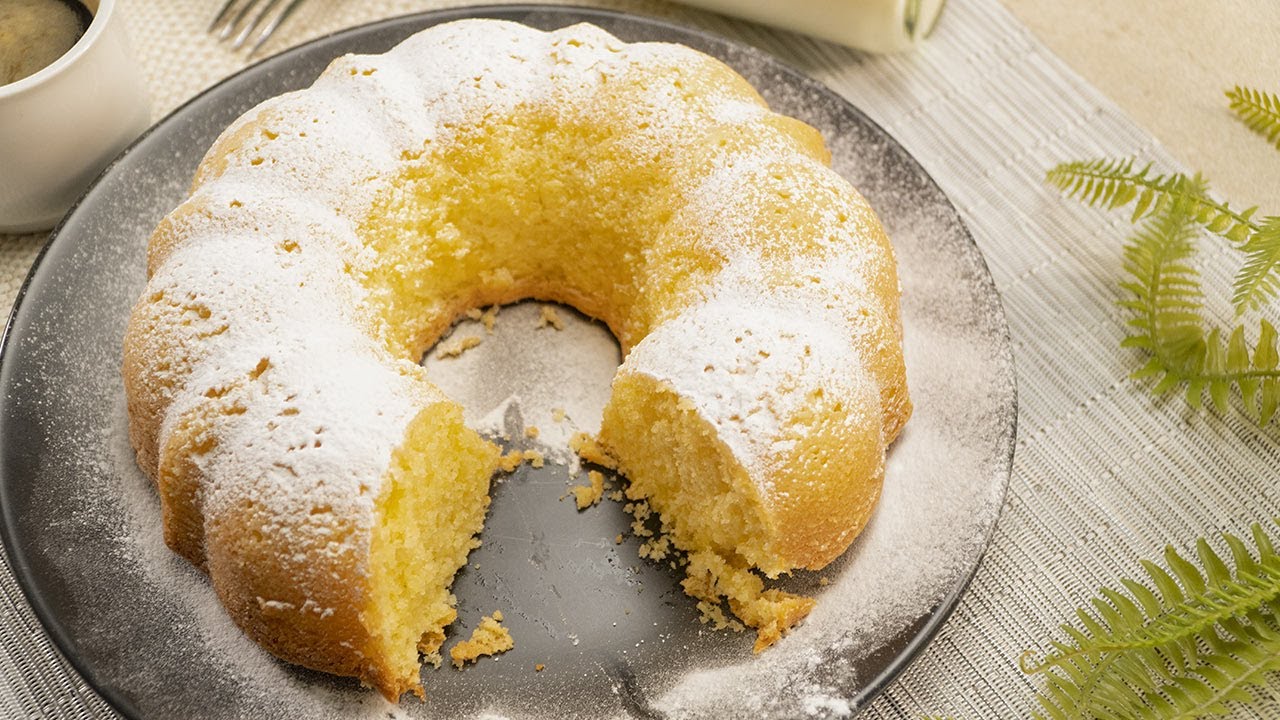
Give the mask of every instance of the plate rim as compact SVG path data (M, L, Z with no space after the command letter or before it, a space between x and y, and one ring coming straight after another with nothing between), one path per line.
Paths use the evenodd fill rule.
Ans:
M405 24L420 23L423 29L455 20L499 17L519 13L545 13L574 17L593 16L637 22L703 38L764 58L791 82L838 99L843 106L879 132L882 138L919 169L921 175L946 203L956 219L967 251L981 271L977 280L993 301L1001 351L996 358L1007 374L1009 389L1009 430L1001 437L1005 442L995 514L974 563L945 596L929 611L910 640L849 700L855 714L867 706L919 658L954 613L983 563L1003 513L1011 479L1019 426L1017 369L1003 296L996 285L988 263L955 203L927 169L884 127L845 96L776 55L753 44L698 27L636 12L572 4L513 3L471 5L401 14L329 32L293 46L239 69L184 101L144 131L104 167L48 235L19 288L0 336L0 386L6 386L12 333L32 287L55 243L69 244L75 236L65 233L65 228L108 176L157 130L175 121L191 106L247 74L259 72L266 66L279 64L316 46L342 37ZM144 717L131 700L84 661L76 641L36 590L34 574L17 538L9 493L11 480L0 463L0 538L15 582L55 648L92 691L123 717L133 720ZM8 394L0 391L0 407L9 405Z

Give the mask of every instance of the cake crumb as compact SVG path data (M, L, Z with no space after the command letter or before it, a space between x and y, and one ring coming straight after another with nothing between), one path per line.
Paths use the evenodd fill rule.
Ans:
M500 310L500 306L495 304L491 306L480 315L479 319L485 328L487 334L492 334L496 323L496 318Z
M524 453L518 450L512 450L499 457L498 464L499 470L506 473L511 473L525 460Z
M525 436L529 438L535 439L539 437L540 433L540 429L536 426L529 426L525 428Z
M646 538L650 538L654 536L653 531L646 525L646 521L652 514L651 508L646 501L641 500L633 502L629 502L624 505L624 511L630 514L634 517L631 527L633 534L639 537ZM641 555L644 556L643 550Z
M481 344L482 340L479 336L467 336L454 340L450 340L440 345L437 352L438 358L452 358L460 356L465 352Z
M552 418L554 422L559 423L563 422L566 416L566 412L563 408L557 407L552 409L551 414Z
M619 545L622 544L624 537L622 533L618 533L614 539L615 544Z
M460 669L468 662L474 662L483 656L490 656L505 652L514 647L514 641L507 628L502 626L503 616L501 611L495 611L492 615L483 618L468 640L460 641L450 649L450 656L455 667Z
M700 613L699 621L703 624L711 623L713 629L718 630L730 629L736 632L744 631L744 625L726 616L719 604L712 603L701 599L696 605Z
M527 462L534 468L542 468L545 464L545 457L540 451L529 449L531 450L512 450L500 456L498 460L498 468L501 472L510 473L514 471L520 464Z
M479 308L471 308L466 312L466 316L471 320L476 321L480 321L483 315L483 311Z
M545 665L540 663L536 664L535 664L534 668L535 672L541 672L545 669Z
M656 561L660 561L667 558L671 549L670 542L666 536L658 536L645 541L639 549L639 555L644 558Z
M826 577L820 577L818 581L818 585L825 587L830 585L830 580Z
M608 494L608 498L616 502L622 502L624 498L622 491L618 490L614 490Z
M595 438L584 432L576 432L570 439L570 448L585 461L613 470L617 469L616 461L608 454Z
M542 305L540 315L537 324L537 329L541 329L549 326L558 331L563 330L564 326L563 320L560 317L556 308L550 305Z
M456 610L450 608L446 614L437 621L437 627L428 631L421 636L418 643L418 650L423 654L425 663L432 665L434 669L439 669L443 660L440 650L446 639L444 628L451 624L457 617Z
M571 489L575 497L578 510L583 510L599 503L603 496L604 478L601 472L591 470L588 474L590 486L577 486Z
M700 600L698 607L705 617L716 623L718 629L723 614L719 606L722 600L727 600L730 609L744 625L754 628L757 633L754 652L759 653L775 643L811 611L815 603L814 599L785 592L778 589L765 589L762 578L743 565L732 563L714 552L700 551L689 555L685 579L681 584L686 593Z

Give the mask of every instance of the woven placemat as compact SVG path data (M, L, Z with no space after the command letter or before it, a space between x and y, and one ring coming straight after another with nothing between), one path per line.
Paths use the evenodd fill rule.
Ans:
M1274 480L1280 457L1275 429L1258 429L1236 409L1222 417L1188 411L1179 399L1156 400L1143 383L1126 379L1139 361L1136 352L1118 349L1126 318L1117 306L1124 219L1062 200L1042 182L1045 169L1064 159L1140 154L1169 170L1180 169L1152 138L1047 51L994 0L952 2L936 34L918 53L874 57L805 37L659 2L617 2L604 5L690 24L759 46L826 83L876 119L924 165L958 206L984 252L1005 302L1018 364L1020 435L1010 491L993 543L967 595L946 627L912 667L865 711L870 718L914 718L935 714L970 718L1027 717L1036 684L1017 669L1021 652L1039 645L1096 588L1140 571L1139 558L1156 558L1167 541L1185 550L1199 535L1243 531L1253 522L1280 515L1280 493ZM246 63L203 34L214 2L123 0L121 6L151 89L155 119ZM0 576L0 717L103 717L111 712L60 657L23 600L5 561ZM365 21L458 3L309 0L266 49L270 52ZM0 236L0 303L9 304L46 236ZM1210 286L1225 287L1236 262L1221 244L1205 244L1203 272ZM1273 685L1260 703L1236 711L1239 718L1280 718L1280 690Z

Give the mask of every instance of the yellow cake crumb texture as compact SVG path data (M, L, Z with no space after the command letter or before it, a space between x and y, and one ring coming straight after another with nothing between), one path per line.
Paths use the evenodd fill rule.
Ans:
M660 535L649 539L642 543L639 549L639 555L643 558L655 561L660 561L667 558L672 549L669 538L665 535Z
M501 455L497 461L497 470L506 473L511 473L520 465L527 462L534 468L542 468L545 464L545 457L542 452L532 449L521 450L513 449Z
M577 432L570 437L570 448L584 461L610 469L617 469L617 462L604 448L597 439L585 432Z
M455 572L466 563L468 553L479 544L476 537L489 504L488 479L497 460L498 449L464 428L459 407L442 404L423 410L408 429L404 442L393 456L384 488L377 500L379 510L370 545L370 598L362 618L385 665L370 668L372 677L387 697L393 700L405 691L422 694L417 670L420 652L431 662L445 640L444 628L455 620L454 598L447 588Z
M551 327L556 330L559 331L564 329L564 323L557 310L554 306L548 305L542 305L536 327L540 329L547 327Z
M599 503L602 498L604 489L604 475L598 471L592 470L588 472L589 485L583 486L576 486L572 488L578 510L583 510Z
M496 324L496 319L500 309L500 305L494 304L481 314L479 319L488 334L492 334Z
M496 611L491 615L483 618L478 626L474 629L470 638L459 642L450 649L451 660L456 668L462 668L466 663L477 661L480 657L496 655L511 650L514 646L514 640L507 628L502 625L503 617L501 611Z
M480 322L484 328L487 334L492 334L496 324L496 318L500 310L500 305L495 304L484 310L478 307L473 307L466 310L465 315L469 320Z
M741 623L725 614L723 609L718 602L712 602L701 600L696 604L699 611L699 620L703 625L708 624L715 630L730 630L734 632L742 632L746 628Z
M459 338L449 340L441 343L437 351L437 356L441 358L453 358L461 356L465 352L478 346L482 343L482 338L477 336L464 336Z
M521 453L522 459L530 464L533 468L542 468L545 463L545 457L540 451L529 449L530 450L525 450Z
M652 511L648 503L642 500L640 501L625 503L623 510L632 515L634 519L631 524L632 533L636 536L646 538L653 537L654 533L647 525L647 521L652 515Z
M716 607L726 600L730 609L746 626L754 628L757 633L754 651L758 653L774 644L793 627L809 614L815 603L814 599L789 593L776 589L765 589L763 580L743 564L734 563L711 552L702 551L689 554L685 580L681 584L686 593Z
M510 473L514 471L525 459L522 451L518 450L512 450L502 454L498 461L498 468L501 472Z

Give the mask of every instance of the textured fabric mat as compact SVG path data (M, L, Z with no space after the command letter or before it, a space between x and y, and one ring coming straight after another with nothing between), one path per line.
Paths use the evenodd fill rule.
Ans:
M1236 409L1223 417L1189 411L1178 398L1154 400L1145 384L1126 379L1139 362L1137 352L1118 349L1126 318L1117 306L1124 219L1062 200L1042 182L1044 171L1059 160L1138 153L1168 170L1179 169L1153 139L1053 56L994 0L951 2L934 37L916 54L878 58L785 32L657 2L608 3L612 7L674 19L759 46L827 83L883 125L924 165L958 206L987 258L1006 305L1018 365L1020 438L1008 497L994 540L972 586L949 623L910 669L865 711L868 718L918 718L928 713L970 718L1025 717L1033 706L1034 683L1018 670L1017 659L1024 650L1037 647L1098 587L1139 571L1138 558L1158 558L1166 541L1186 550L1197 535L1245 531L1250 523L1280 515L1280 494L1275 479L1280 460L1276 429L1259 430ZM217 2L121 0L137 55L151 87L154 119L245 64L243 57L217 46L203 31ZM0 570L0 717L103 717L112 713L54 650L15 583L6 560ZM271 53L318 35L374 19L458 3L309 0L265 49ZM0 303L11 303L45 235L0 236ZM1203 244L1204 275L1209 286L1226 287L1235 264L1220 242ZM1280 689L1274 682L1260 704L1236 710L1239 718L1280 718Z

